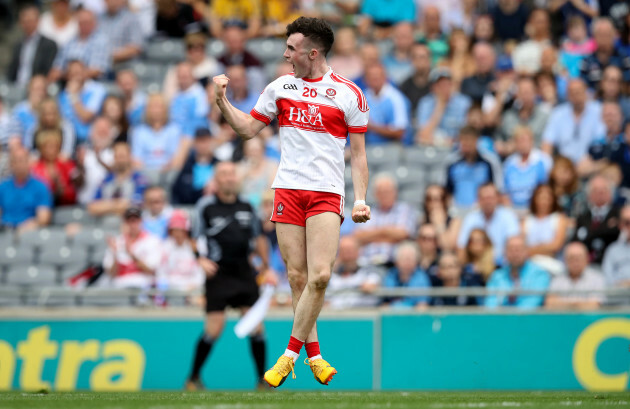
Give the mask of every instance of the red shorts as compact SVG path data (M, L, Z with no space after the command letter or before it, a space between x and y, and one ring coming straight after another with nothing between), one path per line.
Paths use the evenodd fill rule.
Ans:
M341 216L341 222L343 222L344 198L338 194L327 192L287 189L276 188L274 196L274 208L270 221L291 224L305 227L307 218L326 212L331 212Z

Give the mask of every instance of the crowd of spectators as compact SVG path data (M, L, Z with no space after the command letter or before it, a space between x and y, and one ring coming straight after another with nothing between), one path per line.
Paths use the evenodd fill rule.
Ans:
M278 54L275 63L247 45L262 38L282 43L285 25L299 15L322 16L334 26L337 39L328 60L333 69L361 86L371 109L366 141L368 152L398 152L370 177L371 222L361 226L345 220L330 289L356 291L330 296L329 305L340 308L386 305L397 308L469 305L564 308L595 308L607 302L628 302L629 298L579 293L585 290L630 288L630 206L627 202L630 178L630 5L620 0L396 0L348 0L330 1L288 0L53 0L22 5L17 16L21 37L14 46L5 79L25 92L22 100L12 106L0 100L0 222L2 229L20 234L50 225L54 211L65 206L80 206L95 218L114 217L120 221L121 234L109 237L102 265L112 287L196 289L204 280L187 239L192 221L188 210L203 196L215 192L214 167L218 161L235 161L242 195L259 209L263 232L270 242L272 266L282 278L284 271L273 224L267 221L273 209L273 192L268 190L280 160L276 123L243 144L215 107L210 78L225 71L230 79L229 98L237 108L249 113L266 83L291 71ZM565 291L551 295L430 296L375 297L377 288L483 287L500 290ZM142 82L134 64L144 63L148 45L166 39L181 41L185 50L181 59L163 63L158 91ZM431 178L402 177L425 173L427 163L407 161L403 173L397 172L398 157L415 150L430 158L441 152L445 158L430 169ZM208 53L208 41L221 42L222 55ZM83 227L63 226L70 236Z

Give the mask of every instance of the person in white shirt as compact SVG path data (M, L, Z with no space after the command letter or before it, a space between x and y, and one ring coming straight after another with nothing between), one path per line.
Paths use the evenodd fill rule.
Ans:
M78 24L72 12L69 0L52 0L50 3L50 10L44 13L41 17L38 27L39 33L55 41L58 47L61 48L65 46L78 35Z
M174 210L168 225L168 236L163 245L162 250L162 260L157 270L156 275L157 285L160 290L171 289L183 291L199 290L205 281L205 275L198 263L190 239L190 221L186 213L182 210Z
M549 290L550 292L557 291L585 291L592 290L596 291L605 289L605 281L602 275L591 270L588 266L589 259L588 250L584 244L580 242L571 242L565 247L564 256L568 275L556 276L552 281ZM593 293L589 294L549 294L546 299L545 304L546 308L567 308L584 310L585 309L596 309L604 302L604 296L600 293Z
M360 266L358 262L359 256L359 243L356 238L349 236L345 236L340 239L338 255L329 284L329 289L334 292L346 290L351 290L355 293L342 293L331 295L328 299L329 304L332 308L339 309L344 309L362 307L373 307L379 304L379 298L370 294L380 286L381 278L376 270Z
M137 207L130 207L125 211L120 235L115 238L111 237L107 239L108 248L103 259L103 267L111 279L111 286L115 288L130 288L149 289L154 283L155 273L161 262L161 243L158 238L151 235L142 229L141 209Z
M114 139L114 134L112 125L109 119L105 117L97 117L92 125L89 139L90 143L88 147L84 145L77 150L77 164L83 167L84 171L84 182L78 194L78 200L80 204L86 205L94 200L97 191L113 165L113 151L111 147Z

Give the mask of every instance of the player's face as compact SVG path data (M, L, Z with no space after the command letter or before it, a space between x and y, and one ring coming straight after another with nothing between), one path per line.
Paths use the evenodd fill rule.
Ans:
M312 49L310 46L310 42L300 33L294 33L287 38L287 47L283 56L293 67L294 75L297 78L302 78L306 76L310 68L311 62L308 56Z

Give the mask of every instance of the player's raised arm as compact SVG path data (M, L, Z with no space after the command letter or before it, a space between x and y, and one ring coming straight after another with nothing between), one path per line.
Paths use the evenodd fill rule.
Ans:
M213 77L215 96L216 103L227 121L237 134L242 138L246 140L250 139L257 135L267 124L234 107L227 98L226 92L229 79L226 75L222 74L217 76Z
M370 207L366 205L365 201L368 183L369 174L365 146L365 133L349 133L349 137L351 146L351 167L355 201L353 206L352 215L352 220L356 223L365 223L371 218Z

